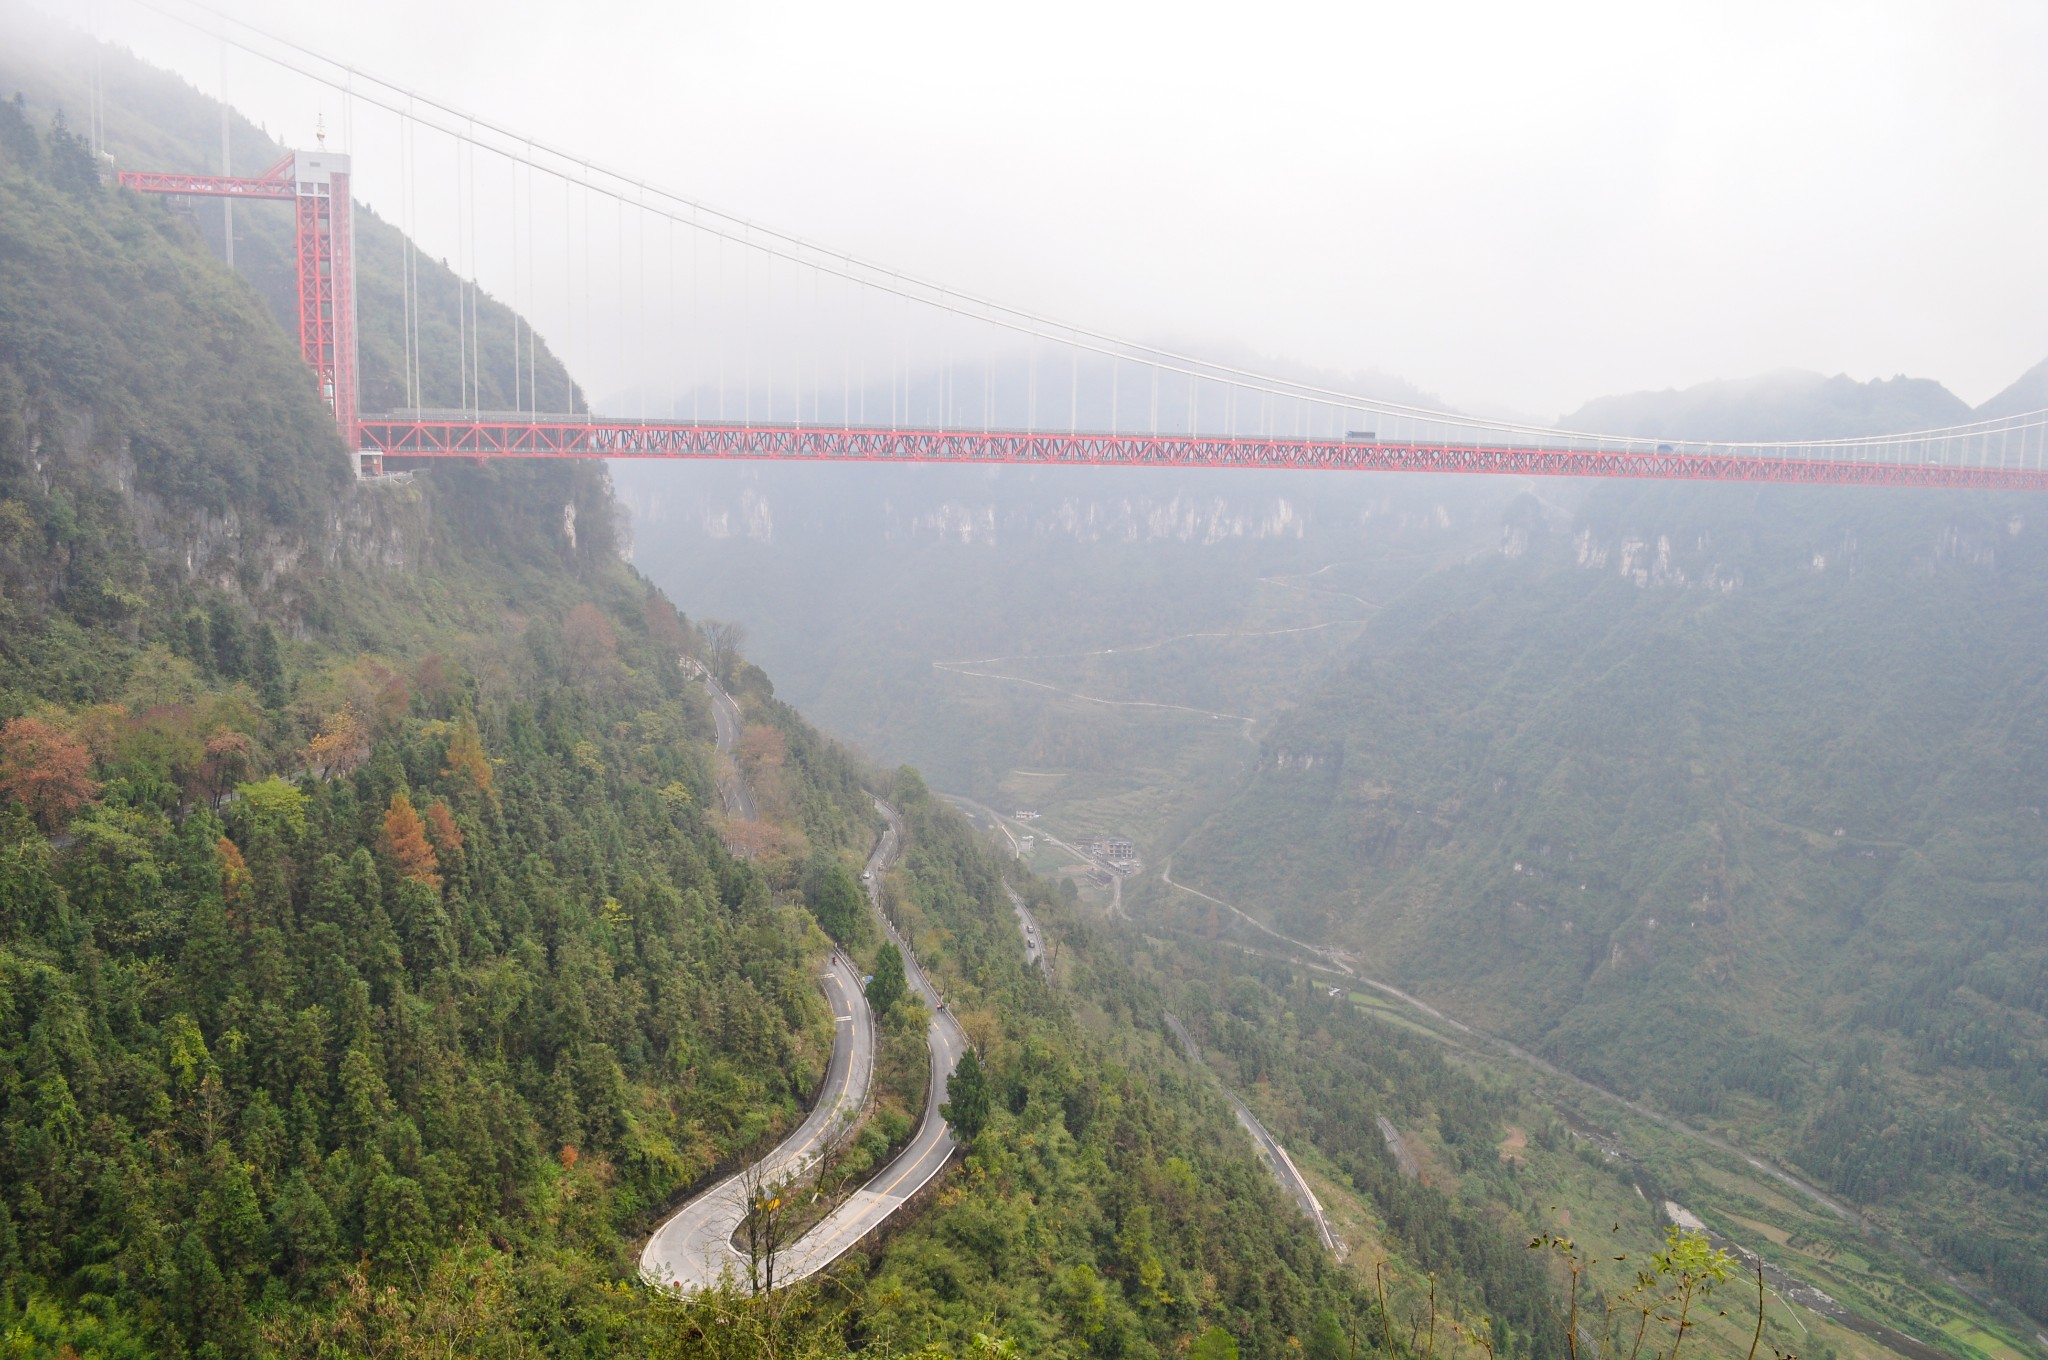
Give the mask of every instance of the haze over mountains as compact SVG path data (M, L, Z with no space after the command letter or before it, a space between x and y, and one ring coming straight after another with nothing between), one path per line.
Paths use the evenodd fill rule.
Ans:
M244 1360L372 1354L1114 1360L1554 1360L1628 1353L1657 1251L1730 1249L1733 1280L1653 1352L1843 1360L2029 1360L2048 1339L2048 515L2026 495L1304 473L672 464L620 466L441 463L359 481L292 348L285 213L238 218L238 276L215 257L211 215L109 188L87 144L55 116L85 70L0 42L0 213L0 1352L51 1360ZM836 950L841 981L872 973L872 1098L815 1171L745 1210L806 1216L887 1195L895 1149L961 1143L938 1179L802 1287L667 1294L635 1273L654 1226L795 1127L856 1030L819 978ZM1592 401L1566 423L1705 439L1842 435L1967 418L1939 383L1784 374ZM365 383L392 402L410 348L427 404L459 398L463 326L503 342L523 320L425 258L408 302L395 282L418 243L362 212ZM114 156L211 165L218 106L119 52L96 50ZM1217 421L1160 383L1076 364L1069 419L1092 428ZM990 359L906 382L904 404L993 420L1038 398L1033 365ZM942 1105L929 999L976 1056ZM1223 419L1341 435L1343 414L1266 403ZM1978 410L2048 406L2048 362ZM530 376L576 405L573 375L543 347ZM262 164L281 150L239 123L236 152ZM939 990L906 992L897 940Z
M1122 907L1160 928L1213 934L1216 908L1152 872L1242 906L1289 935L1346 949L1368 970L1621 1091L1643 1095L1783 1159L2037 1313L2048 1312L2043 1060L2048 1058L2048 823L2042 820L2048 521L2028 497L1652 484L1485 483L1297 474L1088 474L918 469L826 486L783 470L626 469L618 482L636 511L637 559L660 580L693 580L712 612L741 618L823 722L924 768L938 786L999 808L1034 807L1060 836L1115 830L1136 837L1147 872L1122 887ZM1949 425L2048 402L2046 363L1973 412L1934 380L1785 374L1599 399L1562 418L1567 427L1706 440L1822 438Z

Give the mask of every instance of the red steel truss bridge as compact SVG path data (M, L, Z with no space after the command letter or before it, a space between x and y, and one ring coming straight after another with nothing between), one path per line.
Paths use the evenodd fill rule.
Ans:
M1895 447L1873 440L1870 447L1816 445L1589 447L1527 443L1433 442L1357 437L1330 439L991 430L985 431L708 423L567 417L471 417L456 413L364 416L358 431L364 451L399 460L459 458L735 459L1080 466L1255 468L1671 479L1958 488L2048 490L2048 475L2038 466L1990 467L1966 446L1982 430L1949 436L1955 447L1943 450L1937 441Z
M146 0L146 6L341 101L349 150L291 153L256 177L129 170L118 181L134 191L203 200L281 200L295 207L298 335L305 364L363 473L448 459L754 459L1059 466L1267 468L1727 481L1995 490L2048 490L2048 410L1924 431L1790 442L1715 443L1570 431L1420 408L1138 341L934 282L745 219L354 69L190 0ZM403 410L363 412L354 205L359 197L382 203L401 229L397 313L365 318L384 343L376 392ZM555 363L625 395L606 402L621 418L589 414ZM455 279L421 264L439 255Z

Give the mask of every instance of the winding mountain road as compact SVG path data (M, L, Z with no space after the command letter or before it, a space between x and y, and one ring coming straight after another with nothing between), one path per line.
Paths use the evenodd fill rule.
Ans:
M822 979L835 1019L834 1049L820 1094L805 1122L760 1161L768 1182L801 1181L809 1176L838 1135L852 1125L866 1101L873 1071L874 1033L872 1018L855 967L835 949ZM730 1270L737 1278L746 1275L747 1260L731 1243L744 1215L746 1197L745 1172L735 1172L692 1199L659 1227L642 1250L640 1269L644 1279L666 1286L695 1290L715 1283Z
M1006 881L1003 886L1011 903L1024 939L1027 966L1036 965L1047 980L1051 979L1050 964L1045 954L1043 934L1036 919L1025 904L1022 898Z
M738 704L707 670L702 676L711 695L717 748L733 761L733 769L719 779L719 792L727 815L749 821L758 819L754 796L737 768L736 748L743 724Z
M792 1284L818 1272L870 1234L928 1184L950 1160L959 1143L939 1109L947 1098L947 1080L970 1044L964 1031L943 1003L909 947L886 917L882 917L884 930L902 952L908 984L930 1010L928 1034L931 1068L923 1119L910 1144L864 1186L836 1208L826 1218L781 1255L777 1277ZM901 843L902 821L894 809L877 799L874 804L888 824L875 855L893 860ZM879 914L879 872L868 883Z
M928 1038L931 1072L923 1118L910 1143L875 1176L802 1237L779 1253L775 1274L779 1285L793 1284L825 1268L883 1224L945 1167L959 1144L939 1109L946 1099L947 1080L969 1043L963 1029L947 1010L911 950L880 910L880 880L901 852L903 822L894 809L876 799L875 806L888 823L868 861L865 883L874 912L903 954L907 984L931 1010ZM804 1180L866 1102L873 1071L874 1028L859 977L848 959L835 950L823 979L837 1021L833 1054L819 1101L800 1128L755 1165L771 1181ZM747 1260L731 1241L743 1218L748 1171L733 1173L687 1203L659 1227L643 1249L640 1265L643 1279L663 1287L694 1291L746 1272ZM713 683L714 703L723 694ZM728 727L720 723L721 746Z

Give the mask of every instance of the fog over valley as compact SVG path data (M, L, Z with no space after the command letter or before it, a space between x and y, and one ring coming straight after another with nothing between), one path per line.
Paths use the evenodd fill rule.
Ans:
M2048 253L2048 10L2024 0L1419 6L646 4L0 0L0 1356L30 1360L597 1360L2048 1360Z

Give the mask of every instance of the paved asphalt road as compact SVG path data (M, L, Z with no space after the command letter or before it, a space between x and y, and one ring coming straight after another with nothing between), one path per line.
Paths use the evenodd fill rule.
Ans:
M1045 956L1043 935L1034 916L1025 905L1021 896L1005 882L1004 890L1008 896L1019 922L1019 927L1024 939L1027 966L1035 964L1046 977L1050 978L1050 966Z
M736 761L736 745L742 729L742 721L738 705L708 672L703 676L712 698L716 743L719 750ZM736 764L731 778L719 780L719 790L728 815L749 821L757 820L756 806L750 789L739 775Z
M822 1269L864 1238L934 1178L955 1152L957 1140L938 1110L946 1098L946 1080L969 1044L950 1012L940 1008L936 992L904 942L883 917L884 929L903 951L907 981L932 1012L928 1038L932 1068L924 1117L910 1144L863 1187L780 1255L777 1280L790 1284ZM806 1176L840 1121L855 1116L866 1098L873 1062L872 1017L851 965L835 951L824 981L839 1022L832 1061L819 1102L803 1125L764 1159L771 1179ZM731 1243L741 1219L744 1190L737 1173L693 1199L659 1228L643 1250L640 1269L647 1280L688 1289L708 1286L729 1270L743 1276L747 1262ZM889 823L869 860L865 885L879 919L880 879L898 855L902 840L901 818L878 799L875 805Z
M1321 1205L1282 1146L1231 1089L1226 1084L1222 1089L1232 1105L1238 1121L1252 1139L1257 1152L1275 1178L1311 1221L1326 1249L1336 1252L1337 1244ZM1207 1068L1198 1048L1177 1017L1168 1013L1164 1018L1192 1063Z
M828 1265L876 1228L937 1175L954 1154L959 1142L938 1110L946 1099L946 1081L968 1046L967 1036L949 1011L941 1008L935 990L903 940L884 918L884 928L903 952L907 982L932 1011L928 1037L931 1060L931 1074L924 1117L910 1144L869 1182L784 1253L777 1271L777 1278L793 1284ZM901 819L893 809L877 800L876 805L889 824L875 855L885 863L893 859L901 842ZM880 873L869 884L871 896L878 894Z
M867 1097L873 1069L874 1037L872 1018L857 975L849 961L835 950L822 980L836 1020L833 1053L818 1101L801 1126L763 1159L771 1180L799 1179L808 1174L842 1122L856 1118ZM742 1217L745 1191L737 1172L691 1200L659 1227L643 1249L640 1265L643 1278L662 1284L694 1289L716 1282L727 1269L744 1279L746 1259L730 1245Z
M1420 1170L1419 1164L1413 1153L1407 1148L1401 1134L1384 1115L1376 1116L1377 1125L1390 1152L1395 1158L1402 1174L1410 1179L1418 1179Z

